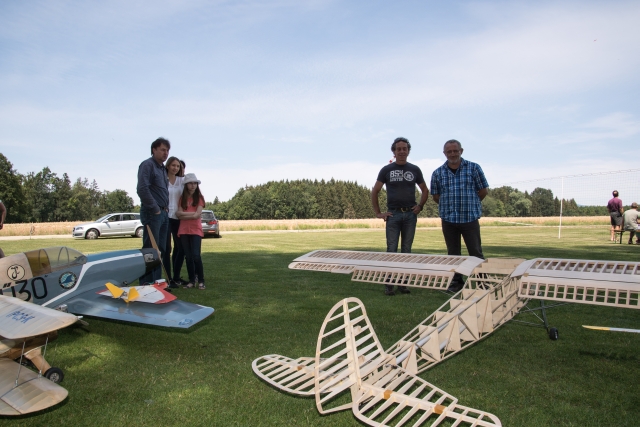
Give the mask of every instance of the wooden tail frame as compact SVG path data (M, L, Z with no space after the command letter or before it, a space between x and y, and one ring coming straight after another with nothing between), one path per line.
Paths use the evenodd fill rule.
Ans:
M458 404L458 399L396 365L394 357L384 352L369 320L362 302L355 298L347 298L334 305L325 318L318 337L315 359L303 358L293 360L279 355L271 355L256 359L253 363L254 372L264 380L285 391L302 396L315 395L317 409L322 415L350 409L360 421L373 426L467 426L500 427L501 421L494 415Z
M168 275L163 262L162 263L163 256L157 244L154 236L149 225L146 226L146 227L153 248L157 250L159 255L162 269L163 272L168 283L170 279L169 275Z

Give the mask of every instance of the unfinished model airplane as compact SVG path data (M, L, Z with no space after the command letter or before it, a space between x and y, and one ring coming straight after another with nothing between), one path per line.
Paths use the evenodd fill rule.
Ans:
M179 300L164 290L167 284L156 283L149 286L128 287L131 283L160 264L159 252L155 249L126 250L85 255L69 247L50 247L17 254L0 259L0 294L14 297L40 305L76 314L168 327L187 328L203 320L215 311L211 308ZM124 299L115 287L127 294Z
M484 260L472 257L437 255L382 253L328 250L318 250L300 257L290 264L289 268L351 274L354 281L384 284L394 284L445 291L456 273L468 276L465 287L386 351L384 362L377 358L371 369L382 369L386 366L393 366L409 375L421 373L486 337L521 311L530 299L536 299L640 309L640 263L611 261L594 261L540 258L532 260L495 258ZM323 348L318 344L315 358L304 357L294 360L280 355L271 355L256 359L253 363L253 370L262 379L276 387L293 394L304 395L319 395L334 396L334 389L320 387L322 378L326 375L336 375L335 370L325 374ZM375 415L389 412L384 408L367 416L358 416L354 403L354 412L361 421L371 425L405 425L409 420L390 417L379 419ZM405 393L400 381L384 390L382 398ZM557 339L558 333L555 328L548 328L545 316L545 324L552 339ZM411 421L415 426L427 424L428 417ZM358 351L351 357L358 360L365 353ZM480 420L485 420L484 412L476 411ZM325 324L318 338L319 343L323 340ZM351 339L352 348L362 341ZM466 421L464 425L486 425ZM347 356L341 366L351 363ZM360 319L366 317L363 307ZM460 416L454 426L463 422ZM439 421L427 425L439 425Z
M43 307L8 296L0 296L0 332L0 415L17 416L46 409L64 400L68 394L66 390L57 384L63 380L63 372L58 368L50 366L41 350L46 345L57 338L57 331L76 322L78 318L74 315ZM36 367L37 373L23 366L28 362Z

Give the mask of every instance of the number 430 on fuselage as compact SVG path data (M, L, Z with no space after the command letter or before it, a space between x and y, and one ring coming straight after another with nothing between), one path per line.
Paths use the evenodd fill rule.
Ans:
M154 249L126 250L85 255L71 248L65 247L49 247L17 254L0 259L0 294L19 298L23 300L51 308L60 309L76 314L169 327L187 328L213 313L213 308L203 306L178 300L160 303L148 303L141 301L129 301L119 298L113 298L97 293L105 290L107 283L125 287L160 264L160 257L158 251Z

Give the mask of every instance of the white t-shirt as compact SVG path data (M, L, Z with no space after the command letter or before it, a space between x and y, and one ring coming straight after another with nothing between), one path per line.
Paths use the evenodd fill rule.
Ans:
M175 184L168 183L169 199L169 207L168 205L169 213L169 217L174 219L178 219L176 215L181 195L182 195L184 185L183 184L184 177L176 177Z

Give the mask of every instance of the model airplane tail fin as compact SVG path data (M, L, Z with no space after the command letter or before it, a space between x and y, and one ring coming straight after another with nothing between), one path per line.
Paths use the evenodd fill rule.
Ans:
M135 300L140 297L140 294L135 287L131 287L128 292L127 297L125 300L127 303Z
M360 387L361 378L380 365L387 356L384 352L372 327L367 316L366 311L360 300L353 298L346 298L334 306L327 315L321 329L318 339L315 366L315 391L317 408L320 413L329 413L351 408Z
M124 292L122 289L109 282L105 284L107 288L113 297L114 298L120 298Z

